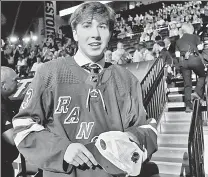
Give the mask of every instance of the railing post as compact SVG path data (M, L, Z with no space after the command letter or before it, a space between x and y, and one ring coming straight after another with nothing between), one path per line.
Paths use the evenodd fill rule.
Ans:
M203 130L202 125L203 127L202 118L201 106L199 100L195 100L194 103L194 108L193 112L192 117L189 134L188 143L189 160L189 164L191 175L191 176L198 177L203 177L205 176L204 169L204 158L203 160L204 147Z

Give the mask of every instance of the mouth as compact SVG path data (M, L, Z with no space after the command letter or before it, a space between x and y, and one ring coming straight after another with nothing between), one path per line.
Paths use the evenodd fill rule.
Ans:
M100 48L101 44L100 42L94 42L87 44L90 46L92 46L90 47L97 49L95 48Z

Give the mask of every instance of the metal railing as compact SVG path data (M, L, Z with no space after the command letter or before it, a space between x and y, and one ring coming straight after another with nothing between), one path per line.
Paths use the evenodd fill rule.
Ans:
M195 100L194 103L194 107L192 117L189 134L188 143L189 162L189 166L191 175L193 177L203 177L205 176L204 171L204 155L203 157L204 149L203 128L202 112L201 105L199 100Z
M164 70L165 64L162 58L157 58L150 69L149 70L144 78L141 83L142 90L143 94L143 103L148 115L148 117L158 119L164 108L166 101L165 79L164 72Z
M204 123L205 121L207 126L208 124L208 70L207 72L207 76L205 82L205 89L206 103L206 110L202 113L202 117L204 121ZM208 69L208 64L207 66L207 71Z

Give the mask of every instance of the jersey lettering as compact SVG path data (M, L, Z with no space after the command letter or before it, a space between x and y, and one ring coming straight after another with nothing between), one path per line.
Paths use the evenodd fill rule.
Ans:
M69 96L60 96L58 100L58 104L56 110L55 109L55 114L66 113L68 112L68 107L71 101L71 97Z
M26 88L26 91L29 85L32 81L32 79L24 79L19 81L20 85L18 88L17 92L12 96L15 97L15 98L20 96L20 93L24 91L22 90L25 90Z
M64 124L78 123L79 121L79 117L80 107L74 107L67 118L64 120Z
M82 122L80 125L80 127L78 133L76 137L76 139L89 139L92 129L94 125L94 122L87 122L89 123L86 122Z
M21 109L26 109L24 108L28 107L29 104L33 94L33 89L29 89L26 94L24 100L21 105Z

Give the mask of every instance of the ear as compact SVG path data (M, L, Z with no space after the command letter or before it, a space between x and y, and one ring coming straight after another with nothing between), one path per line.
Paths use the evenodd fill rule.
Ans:
M71 31L73 32L73 37L76 42L78 41L77 31L75 30Z
M6 82L2 81L1 84L2 89L6 90L5 83Z

